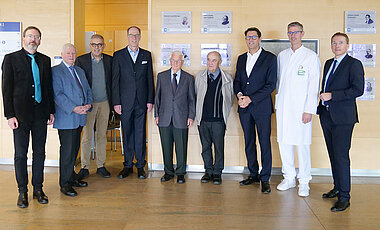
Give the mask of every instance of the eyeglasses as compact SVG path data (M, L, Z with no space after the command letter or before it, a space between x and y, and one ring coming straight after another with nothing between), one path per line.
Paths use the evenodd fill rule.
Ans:
M178 60L170 59L170 61L176 64L180 64L182 61L183 60Z
M40 40L41 37L37 35L36 35L29 34L25 36L30 39L34 38L36 40Z
M259 37L255 35L252 36L245 36L245 39L248 40L252 39L255 40Z
M128 36L138 38L140 37L140 34L128 34Z
M290 36L294 34L295 35L296 35L303 32L304 31L292 31L294 32L290 31L286 34L288 34Z
M335 41L330 44L335 45L339 45L337 44L342 45L346 43L342 41L336 42Z
M101 43L90 43L91 46L96 48L100 48L105 44Z

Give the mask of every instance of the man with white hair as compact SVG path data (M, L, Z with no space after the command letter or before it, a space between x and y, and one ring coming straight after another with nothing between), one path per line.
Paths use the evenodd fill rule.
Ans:
M195 102L194 77L181 69L184 62L183 54L179 51L174 51L171 55L170 59L171 69L162 72L158 74L157 78L154 115L155 117L155 123L159 128L160 135L163 154L164 166L165 173L160 180L163 182L171 180L177 174L177 183L181 184L185 183L187 152L188 134L188 129L192 126L195 116ZM174 171L173 164L173 143L175 143L176 156L177 162L177 167Z
M74 45L68 43L63 46L61 54L63 61L58 65L52 68L53 87L54 91L55 111L56 109L55 117L54 128L58 129L60 144L60 175L59 182L62 193L68 196L76 196L77 192L71 187L86 187L87 183L78 178L74 170L75 160L76 160L80 145L81 132L86 123L86 115L92 106L92 93L84 72L80 67L74 65L76 57L76 49Z
M220 53L213 51L207 54L207 69L197 74L195 82L196 102L196 121L202 146L202 153L201 153L204 163L205 173L201 179L201 183L208 183L211 179L214 184L218 185L222 183L221 173L224 168L224 139L227 121L233 102L234 97L233 86L233 79L231 75L220 68L222 61ZM213 160L212 148L212 144L214 144L215 156Z

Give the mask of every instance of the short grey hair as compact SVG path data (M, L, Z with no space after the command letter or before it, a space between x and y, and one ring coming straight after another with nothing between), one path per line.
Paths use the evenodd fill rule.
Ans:
M173 55L177 55L181 56L181 60L184 61L184 56L182 52L178 50L173 51L171 54L171 58Z
M289 23L287 29L288 27L288 31L290 27L298 26L302 32L303 30L303 25L299 22L296 21L294 22Z
M66 49L70 48L74 48L76 52L76 48L73 44L69 43L67 43L63 45L62 50L61 52L64 53Z
M216 54L218 57L220 62L221 59L222 61L221 54L217 51L212 51L208 53L207 56L207 57L212 53Z

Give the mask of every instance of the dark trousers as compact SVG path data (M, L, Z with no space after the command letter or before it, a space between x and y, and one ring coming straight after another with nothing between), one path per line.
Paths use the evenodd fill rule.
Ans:
M226 127L225 123L223 121L209 122L202 121L198 127L199 134L202 147L202 152L201 154L204 162L204 166L206 173L211 174L215 174L220 175L224 167L224 139ZM215 160L213 159L212 148L212 144L214 144L215 156Z
M331 164L332 174L334 182L334 188L339 190L338 199L344 201L350 201L350 190L351 186L350 175L350 165L349 150L351 146L351 141L354 124L348 125L336 125L332 120L330 114L327 110L323 108L320 114L320 121L322 128Z
M271 144L270 140L271 128L271 115L265 115L255 116L248 111L239 113L240 120L244 134L245 144L245 151L247 159L248 168L250 172L250 176L257 176L258 174L261 181L269 181L271 173L272 163ZM259 175L259 167L257 159L256 138L256 133L255 128L256 128L259 140L261 153L262 169Z
M44 175L45 148L47 132L47 119L36 119L38 116L38 108L35 112L36 115L33 121L27 122L19 122L19 127L13 131L15 153L14 158L15 171L18 188L19 192L27 192L28 190L27 186L28 182L27 161L27 155L29 143L29 137L31 132L32 140L32 151L33 149L32 158L32 180L33 190L37 191L41 190L43 185Z
M81 132L83 127L79 126L78 128L74 129L58 129L59 138L60 142L60 161L59 159L60 167L60 176L59 181L60 187L67 187L71 185L76 178L76 174L74 171L75 162L80 146Z
M121 115L121 121L123 136L124 158L123 164L125 168L133 168L133 158L136 157L136 168L140 168L145 167L146 161L145 162L146 152L146 108L141 108L136 102L134 108L134 109L130 111L123 111Z
M159 127L159 131L161 140L162 152L163 150L164 169L165 173L171 175L185 175L186 173L187 150L188 136L188 129L180 129L176 128L171 124L167 127ZM173 143L175 143L175 147L177 164L175 171L173 165Z

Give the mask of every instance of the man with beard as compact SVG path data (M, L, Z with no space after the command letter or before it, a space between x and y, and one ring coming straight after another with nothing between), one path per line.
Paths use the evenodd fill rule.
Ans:
M30 132L32 137L32 148L33 152L32 171L33 198L37 199L40 204L48 204L48 198L42 190L44 177L43 175L45 156L45 147L47 132L47 125L53 124L55 111L54 107L51 68L51 62L49 57L38 52L37 49L40 44L41 38L41 32L37 27L29 26L23 31L23 48L21 50L5 55L2 67L2 86L4 109L4 114L8 121L8 125L13 131L15 155L14 160L15 171L19 194L17 203L17 207L24 208L28 207L28 187L27 156Z

